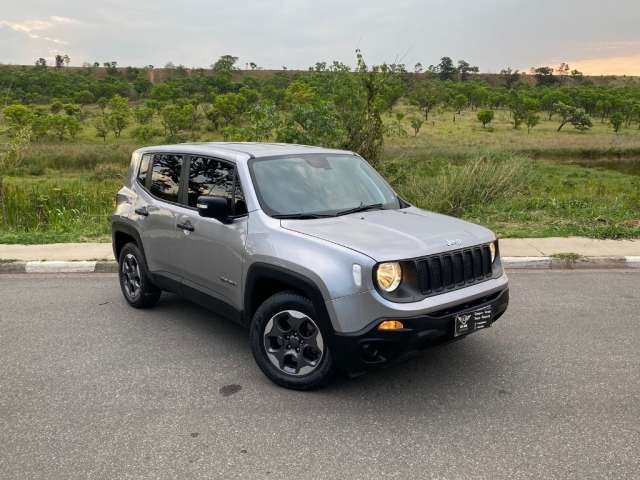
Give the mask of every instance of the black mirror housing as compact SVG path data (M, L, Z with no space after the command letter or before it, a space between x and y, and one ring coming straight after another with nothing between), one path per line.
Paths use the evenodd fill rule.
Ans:
M229 214L229 203L227 197L215 196L200 196L197 201L197 206L198 212L201 217L216 219L223 223L227 223L230 221Z

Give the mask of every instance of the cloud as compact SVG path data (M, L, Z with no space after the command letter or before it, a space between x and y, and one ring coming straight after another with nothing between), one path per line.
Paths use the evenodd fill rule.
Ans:
M16 32L22 33L33 39L39 39L59 45L68 45L68 42L61 39L39 34L33 32L41 32L50 30L61 24L65 24L80 23L76 20L71 18L58 16L51 16L46 19L37 19L14 22L5 20L0 20L0 27L6 27Z
M525 71L533 66L558 65L565 60L572 66L585 63L596 72L603 68L616 68L616 72L632 71L634 58L640 51L640 33L638 23L640 4L639 0L617 0L615 8L601 0L394 0L254 0L248 3L219 0L181 0L179 9L172 0L104 0L96 3L83 0L10 1L5 0L0 13L0 62L29 63L52 48L71 56L75 65L87 61L118 61L119 65L163 65L169 61L187 66L209 66L222 54L240 56L240 65L252 61L265 68L306 68L316 62L337 60L353 65L355 48L361 48L369 64L399 61L410 67L417 62L427 65L437 63L442 56L464 59L486 71L496 72L510 65ZM596 60L606 58L619 60L596 64Z

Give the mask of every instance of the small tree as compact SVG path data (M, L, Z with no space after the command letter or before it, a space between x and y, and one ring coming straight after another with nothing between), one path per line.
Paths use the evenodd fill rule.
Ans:
M552 85L557 81L553 74L554 70L552 67L543 66L545 67L540 67L532 69L532 72L536 78L539 85L550 86Z
M507 89L511 89L515 84L517 84L520 79L520 74L519 69L513 70L510 66L500 71L500 75L504 82Z
M477 114L477 118L484 128L493 121L495 115L493 110L482 110Z
M50 114L44 105L35 107L33 112L34 114L31 125L32 133L32 138L36 141L47 135L50 127Z
M147 124L141 124L133 129L132 134L136 139L142 142L147 142L158 134L157 130L152 127L151 125Z
M615 112L611 117L610 122L615 133L618 134L621 129L623 125L624 121L624 115L619 112Z
M459 115L462 113L462 109L468 104L468 98L463 94L458 94L450 99L450 103L454 110L453 121L455 122L456 118L456 114Z
M567 123L571 123L577 130L582 131L589 130L592 126L592 121L584 109L568 105L562 102L558 102L555 106L555 110L561 118L561 122L557 130L559 133Z
M403 126L403 122L405 114L401 112L396 112L394 121L391 124L388 130L390 135L400 137L400 138L407 137L407 133Z
M146 125L150 124L153 118L154 113L154 109L147 106L142 106L137 108L133 112L135 118L138 124L142 125Z
M82 126L79 120L76 116L71 116L67 115L65 119L66 132L70 135L71 139L75 140L78 133L82 130Z
M432 109L442 102L445 95L443 89L438 82L424 82L415 87L408 95L409 102L420 109L424 114L424 119L428 121L428 116Z
M216 96L213 105L213 109L215 110L218 120L222 125L224 127L231 125L236 121L244 109L245 103L244 97L239 94L233 93L228 93L226 94Z
M0 152L0 200L2 197L2 175L6 172L20 167L23 159L23 151L29 143L31 138L31 126L26 126L19 129L11 139L9 143L9 147L8 151Z
M444 81L449 80L454 80L457 73L458 73L457 69L454 65L453 60L449 57L442 57L440 63L434 68L437 72L440 79Z
M15 132L31 125L34 115L32 110L27 106L17 103L8 106L4 108L3 113L6 122L12 132Z
M128 126L131 112L127 99L118 95L111 98L108 104L110 110L106 116L107 124L117 138L119 138L123 130Z
M106 142L110 129L107 123L104 115L99 115L94 118L94 126L96 130L96 135L98 138L102 138L104 142Z
M414 132L414 136L415 138L419 134L420 130L424 123L423 119L419 117L412 117L411 120L411 127L413 128Z
M161 109L161 118L167 140L172 140L176 139L180 131L187 129L189 127L191 116L191 110L192 106L190 105L181 106L176 104L169 104ZM190 108L183 108L185 107L190 107Z
M479 67L475 66L471 66L467 61L463 60L459 60L457 69L459 76L460 81L466 81L471 73L479 73Z
M239 58L231 55L223 55L210 67L216 72L227 72L238 69L235 66L235 65Z
M51 115L50 120L50 125L53 132L57 137L60 141L64 140L65 134L67 131L67 125L66 120L67 116L61 113L56 113Z
M529 134L531 130L531 129L538 125L540 121L540 116L536 113L533 111L528 111L525 117L525 123L527 126L527 130Z

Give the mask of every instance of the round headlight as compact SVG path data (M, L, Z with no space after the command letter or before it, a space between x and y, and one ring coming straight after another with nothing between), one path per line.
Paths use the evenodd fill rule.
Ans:
M402 279L402 270L400 264L397 262L388 262L386 263L381 263L378 267L376 273L376 279L379 287L386 292L392 292L397 289Z
M491 262L493 263L495 259L496 255L496 242L498 241L495 241L489 244L489 245L491 256Z

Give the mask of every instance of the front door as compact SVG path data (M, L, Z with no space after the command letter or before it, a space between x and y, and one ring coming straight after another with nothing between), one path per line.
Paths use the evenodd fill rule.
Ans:
M179 216L179 223L188 228L183 230L182 259L185 285L217 298L239 310L242 305L242 276L247 226L246 206L239 181L236 177L234 166L230 163L211 158L194 156L190 158L188 169L187 204L189 210ZM197 199L201 196L222 196L227 198L232 218L229 223L224 224L215 219L200 217L196 208Z

